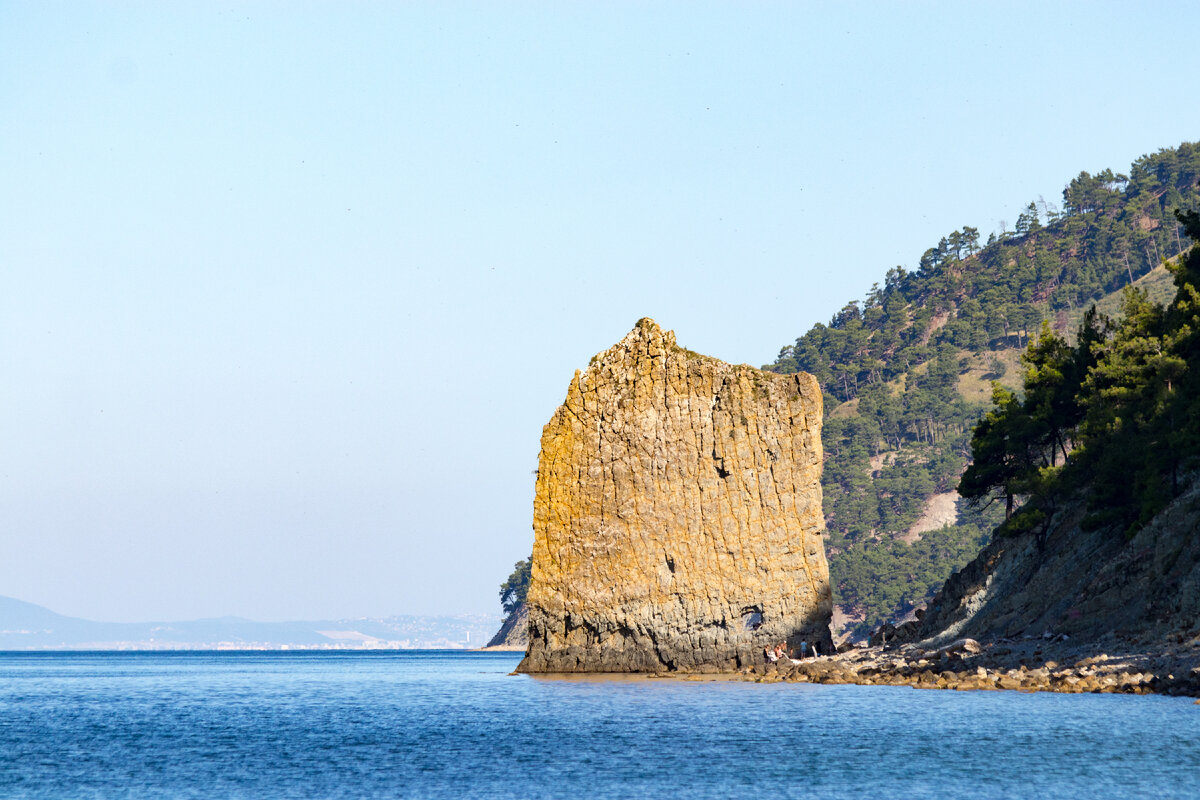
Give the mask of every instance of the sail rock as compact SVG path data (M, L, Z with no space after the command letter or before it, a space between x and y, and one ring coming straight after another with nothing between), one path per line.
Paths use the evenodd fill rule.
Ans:
M733 669L763 660L762 647L784 641L797 648L802 640L830 650L831 593L824 550L820 479L822 396L811 374L779 375L702 356L677 346L673 333L644 318L622 341L597 357L571 381L566 400L543 430L535 497L532 579L528 595L530 644L520 672L614 672Z

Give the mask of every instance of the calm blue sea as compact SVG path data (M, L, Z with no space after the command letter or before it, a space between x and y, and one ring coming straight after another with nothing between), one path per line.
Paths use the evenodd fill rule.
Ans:
M0 654L0 797L59 798L189 797L218 798L733 798L1200 798L1200 708L1187 698L919 691L908 688L792 685L604 678L554 679L508 675L520 659L516 655L431 652L384 653Z

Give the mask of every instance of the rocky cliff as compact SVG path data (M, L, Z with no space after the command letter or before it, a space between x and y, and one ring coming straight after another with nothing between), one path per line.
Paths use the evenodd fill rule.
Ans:
M525 650L528 646L528 611L525 603L520 603L504 620L500 628L487 644L486 648L500 648L514 650Z
M1064 504L1051 519L1046 532L996 538L973 562L951 576L925 612L922 621L903 637L935 644L966 636L983 641L1030 638L1094 643L1106 650L1132 645L1151 645L1166 654L1180 645L1200 646L1200 515L1200 480L1195 483L1130 540L1112 527L1088 531L1081 524L1083 502Z
M571 381L566 399L543 430L536 485L532 579L528 595L530 646L519 669L525 672L703 670L730 669L761 660L762 646L784 640L794 647L804 640L830 648L831 595L822 540L823 521L820 489L822 396L816 380L808 374L778 375L701 356L676 345L674 334L643 318L622 341L597 357Z

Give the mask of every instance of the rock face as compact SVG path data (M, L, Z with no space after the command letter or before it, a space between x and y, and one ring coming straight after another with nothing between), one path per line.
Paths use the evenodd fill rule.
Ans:
M1200 642L1200 538L1195 533L1200 524L1200 482L1198 478L1177 499L1131 539L1110 528L1087 530L1081 525L1084 509L1081 501L1064 504L1054 515L1043 538L1034 533L995 538L978 557L948 579L926 611L920 624L906 638L935 644L966 635L984 641L1006 638L1066 638L1076 642L1129 641L1166 643L1171 646L1187 640Z
M728 364L683 349L650 319L643 319L621 342L599 356L571 381L566 399L543 430L536 486L532 579L528 595L530 644L520 672L610 672L729 669L760 662L765 644L814 642L829 653L831 596L822 539L823 522L820 485L822 397L816 379L806 374L784 376Z
M525 649L528 645L528 611L525 603L521 603L506 617L498 631L487 644L486 647L491 648Z

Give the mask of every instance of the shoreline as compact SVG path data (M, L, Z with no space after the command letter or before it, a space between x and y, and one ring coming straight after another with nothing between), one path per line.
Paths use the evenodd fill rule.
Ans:
M879 646L856 648L843 653L791 662L755 665L738 671L707 670L642 673L522 673L534 678L567 679L670 679L696 682L737 681L760 683L810 683L836 685L875 685L965 691L1014 691L1027 692L1153 694L1200 698L1200 643L1192 643L1167 652L1111 647L1112 653L1101 652L1095 645L1067 647L1056 643L1052 648L1042 641L999 642L983 646L971 639L961 639L940 648L926 649L910 644L888 649Z
M756 665L737 673L738 679L757 682L806 682L830 684L895 685L925 689L1043 691L1066 693L1111 693L1176 695L1200 698L1200 646L1195 642L1163 651L1111 646L1107 653L1095 644L1078 646L1034 640L1002 641L984 645L970 639L961 639L939 648L927 649L911 644L886 649L879 646L853 649L843 653L793 663Z
M527 645L492 645L479 648L472 648L469 652L519 652L523 653L527 650Z

